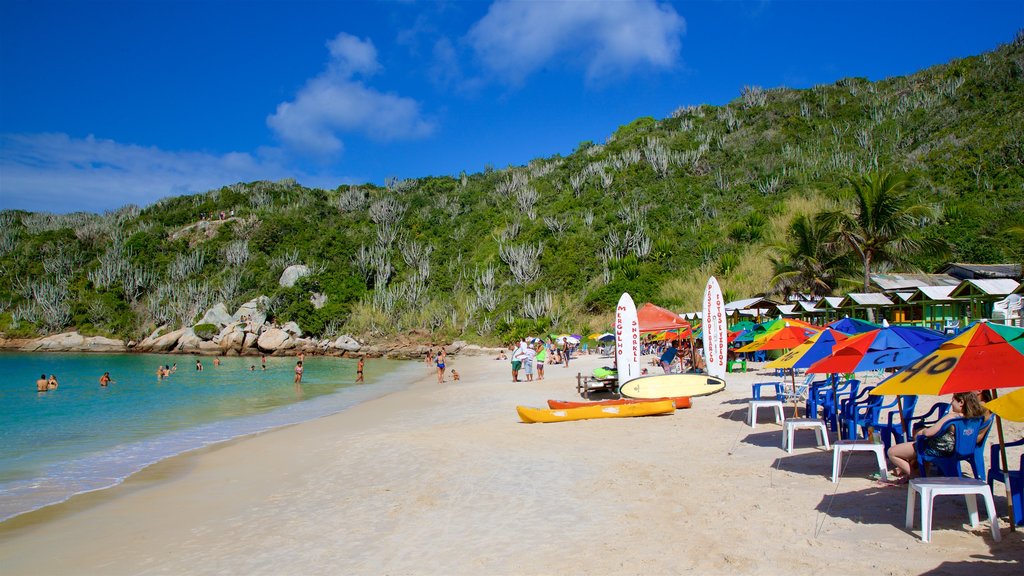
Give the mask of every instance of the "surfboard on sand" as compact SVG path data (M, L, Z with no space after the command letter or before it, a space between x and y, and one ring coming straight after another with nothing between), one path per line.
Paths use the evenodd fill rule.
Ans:
M690 398L686 396L681 397L652 399L637 399L625 398L597 401L571 401L553 400L549 399L547 402L549 408L555 410L559 409L574 408L594 406L603 406L629 404L633 404L643 402L651 402L665 400L671 400L674 402L676 409L683 409L690 408L692 404Z
M671 413L675 410L674 402L668 399L663 401L607 406L592 406L554 410L517 406L517 411L522 421L527 423L572 421L601 418L614 418L642 416Z
M646 376L634 379L620 387L620 394L625 397L643 399L684 396L704 396L718 392L725 388L726 384L723 379L704 374L687 373L685 374L670 374Z
M723 297L721 289L715 277L711 276L706 285L703 307L703 344L707 373L719 378L725 378L728 350L726 317Z
M623 293L616 307L614 333L615 331L616 363L618 384L620 386L641 375L640 360L640 339L639 324L635 304L628 293Z

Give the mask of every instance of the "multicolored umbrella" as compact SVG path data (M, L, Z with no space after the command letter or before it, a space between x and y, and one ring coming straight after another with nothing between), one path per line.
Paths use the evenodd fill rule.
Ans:
M734 324L729 327L729 331L734 332L738 332L740 331L754 328L757 324L755 322L748 320L743 320Z
M995 399L985 404L988 409L1002 418L1013 421L1020 422L1024 422L1024 388L1023 388Z
M920 358L885 380L870 393L875 395L894 394L923 394L936 395L1017 387L1024 385L1024 329L979 321L958 335L941 344L938 349ZM1019 394L1015 393L989 403L1015 417L1021 416ZM1007 467L1001 419L997 417L997 428L1004 473ZM1011 530L1015 529L1012 500L1007 493Z
M978 390L1024 386L1024 329L997 324L976 323L965 331L943 343L936 350L922 357L888 378L872 391L873 394L917 394L939 395Z
M771 332L744 346L737 349L736 352L749 352L761 350L775 350L792 349L797 347L819 331L818 330L802 326L786 326L776 331Z
M812 336L806 341L780 357L766 364L764 368L773 369L805 369L815 362L831 354L834 345L847 339L847 335L830 328L826 329Z
M834 321L826 325L826 326L849 335L859 334L881 328L881 325L863 320L847 317Z
M894 326L886 325L882 328L852 336L842 342L835 345L831 355L813 364L807 369L807 373L849 373L905 366L924 355L936 349L946 338L943 334L926 328ZM912 392L900 392L904 394L915 394Z

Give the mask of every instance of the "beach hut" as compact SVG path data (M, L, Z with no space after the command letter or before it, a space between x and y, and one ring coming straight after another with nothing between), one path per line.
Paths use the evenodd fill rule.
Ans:
M870 321L880 321L884 316L884 312L893 306L893 301L882 293L849 293L843 298L838 307L839 310L854 318L866 319Z
M843 301L843 297L830 297L826 296L817 302L815 308L816 311L820 311L822 319L825 322L841 318L843 316L840 310L840 305Z
M962 326L967 325L973 319L987 319L992 317L993 305L1015 291L1020 287L1020 283L1015 280L1007 278L1000 278L996 279L965 279L950 293L949 297L964 301L966 317L960 318Z

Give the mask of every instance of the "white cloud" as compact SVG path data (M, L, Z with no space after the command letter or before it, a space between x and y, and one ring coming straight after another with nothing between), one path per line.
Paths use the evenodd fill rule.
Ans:
M435 127L422 117L419 103L413 99L378 91L355 79L356 75L369 76L380 69L375 48L371 41L341 33L327 44L332 59L324 71L301 88L293 101L280 103L275 112L267 118L268 125L286 145L299 151L325 155L339 154L344 148L339 133L362 133L373 140L386 141L420 138L431 134Z
M275 180L292 177L307 185L314 185L309 177L291 171L272 159L245 153L233 152L219 155L197 152L175 152L95 138L74 138L62 133L0 135L0 209L15 208L37 211L59 212L84 211L99 212L129 204L144 206L164 197L203 192L235 182L259 180Z
M512 83L519 83L532 72L556 58L578 62L585 66L587 79L593 81L612 76L625 75L638 66L668 69L677 63L681 49L680 36L685 30L685 20L669 5L660 5L653 0L631 0L596 2L561 1L549 2L527 2L500 0L492 5L486 15L471 28L467 39L486 68Z

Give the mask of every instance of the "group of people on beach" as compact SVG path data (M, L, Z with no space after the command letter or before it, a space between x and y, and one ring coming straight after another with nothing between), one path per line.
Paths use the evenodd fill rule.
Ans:
M432 364L436 371L438 384L443 383L445 378L447 354L443 347L439 347L435 352L428 351L425 355L424 362L428 365ZM460 381L460 376L456 370L451 368L452 381Z
M567 368L576 345L570 342L566 336L560 340L552 339L547 342L537 339L529 343L525 340L520 340L512 350L511 359L512 382L520 382L519 375L520 371L524 371L525 381L533 381L536 374L538 380L544 380L545 365L549 363L549 354L553 365L562 365ZM510 359L503 353L496 359Z

